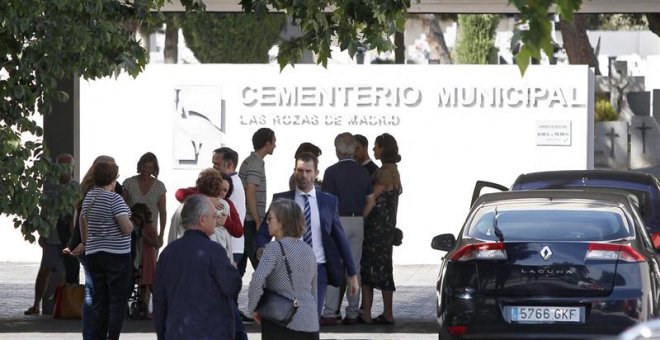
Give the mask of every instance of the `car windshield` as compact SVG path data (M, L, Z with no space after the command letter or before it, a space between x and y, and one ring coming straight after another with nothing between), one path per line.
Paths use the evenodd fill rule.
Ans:
M511 207L499 205L495 206L485 207L475 214L468 231L469 236L477 239L495 241L499 239L495 231L497 226L505 241L602 241L620 239L633 236L622 210L617 207L599 207L589 206L589 209L581 209L575 206L569 207L556 206L552 205L544 207Z

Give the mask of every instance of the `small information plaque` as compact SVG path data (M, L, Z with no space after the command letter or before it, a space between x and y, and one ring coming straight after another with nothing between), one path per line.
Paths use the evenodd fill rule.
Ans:
M571 146L571 121L537 121L536 136L536 146Z

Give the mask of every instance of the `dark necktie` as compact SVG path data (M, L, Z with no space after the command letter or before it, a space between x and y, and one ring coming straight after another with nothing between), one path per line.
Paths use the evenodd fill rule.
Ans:
M307 194L303 194L302 196L304 200L304 216L307 229L306 230L305 234L303 236L303 240L311 246L312 246L312 233L311 214L311 210L309 200L309 195Z

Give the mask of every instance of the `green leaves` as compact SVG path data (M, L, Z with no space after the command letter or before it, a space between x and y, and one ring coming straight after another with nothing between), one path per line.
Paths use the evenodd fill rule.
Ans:
M458 15L459 27L459 33L455 50L455 59L457 63L466 64L487 64L495 62L497 55L497 51L495 47L495 31L500 19L500 15L480 14L475 14L463 15Z
M283 14L261 15L250 13L192 13L179 17L177 21L183 30L187 45L193 52L196 58L203 63L268 63L268 52L272 46L278 42L281 31L285 23L285 18Z
M524 74L529 64L531 58L537 59L541 59L541 51L551 58L553 51L552 39L551 35L553 27L550 21L550 12L551 6L555 7L560 16L568 20L572 20L573 15L581 6L582 0L509 0L520 12L520 21L517 25L527 24L530 28L521 33L521 39L523 46L516 57L516 63L518 64L521 74Z
M134 1L110 0L0 0L0 170L0 213L14 216L14 228L20 228L26 240L34 242L34 231L44 232L60 213L69 210L78 198L78 189L68 184L61 189L61 193L47 200L42 191L45 182L56 182L63 170L54 164L47 148L38 141L44 131L33 118L38 114L50 114L54 103L69 100L69 94L58 89L57 84L59 79L78 75L90 79L108 76L119 70L123 70L134 76L142 71L147 61L146 51L135 40L129 22L154 22L162 15L158 12L165 0L138 0ZM184 5L192 10L204 9L201 0L184 0Z
M308 50L316 53L316 62L325 67L331 55L331 45L335 44L339 46L342 51L348 50L349 55L354 56L358 48L363 46L375 49L380 52L394 50L394 44L390 38L393 34L404 30L407 13L410 4L410 0L294 0L290 1L278 0L241 0L241 4L245 12L261 13L266 12L270 8L287 13L302 32L279 45L278 62L281 68L289 64L293 65L302 57L303 51ZM326 13L326 9L333 9L330 13Z

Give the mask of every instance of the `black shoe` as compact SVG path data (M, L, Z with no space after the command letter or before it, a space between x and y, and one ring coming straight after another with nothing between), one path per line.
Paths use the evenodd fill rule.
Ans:
M243 323L254 323L254 319L251 318L246 315L241 311L239 311L239 315Z

